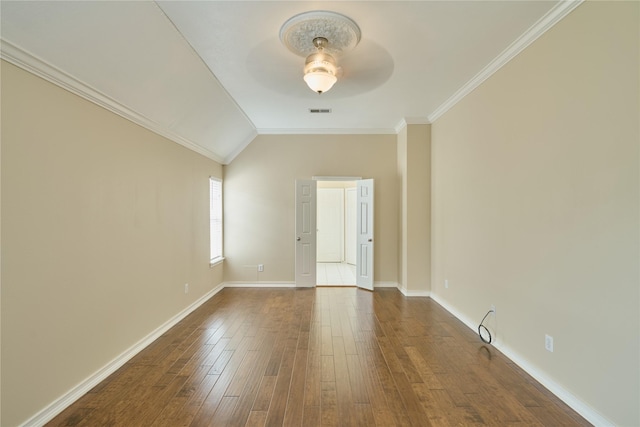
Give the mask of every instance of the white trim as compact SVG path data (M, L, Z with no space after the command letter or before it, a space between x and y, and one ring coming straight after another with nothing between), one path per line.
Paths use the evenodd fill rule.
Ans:
M224 165L228 165L257 137L258 133L254 130L245 140L242 144L241 144L233 151L226 157L222 163Z
M212 268L223 263L225 259L225 257L223 256L218 258L214 261L210 261L209 267Z
M166 138L219 163L224 164L224 159L207 149L175 133L161 125L116 101L40 58L27 52L5 40L0 38L0 58L41 78L114 113L161 136Z
M405 116L404 121L407 125L422 125L431 124L431 121L426 117L406 117Z
M235 281L230 282L223 282L224 287L247 288L273 288L280 287L291 288L296 287L294 282L285 282L265 281L255 282Z
M546 388L557 397L583 417L589 422L595 426L613 426L615 424L579 398L564 388L549 376L549 375L542 371L517 352L508 346L501 344L499 339L492 343L492 345ZM433 294L429 297L472 330L477 333L477 324L469 319L443 300L437 294Z
M362 179L362 177L348 176L314 176L313 175L312 180L317 181L357 181Z
M477 74L428 116L428 120L432 123L434 122L445 113L516 56L547 31L582 3L585 0L563 0L558 3L524 33L495 58Z
M430 291L407 291L402 293L408 297L430 297L431 294Z
M426 117L406 117L401 119L395 127L395 133L398 134L405 128L409 125L416 125L431 124L432 122Z
M398 288L398 283L394 282L382 281L377 281L375 282L374 283L374 288Z
M400 285L398 285L398 289L404 296L409 297L430 297L432 292L428 291L411 291Z
M256 132L260 135L353 135L351 134L360 135L398 134L397 133L394 128L345 128L323 129L315 128L317 129L305 129L283 128L259 128Z
M224 288L224 284L220 284L214 288L143 338L135 344L70 390L37 413L22 424L22 427L42 426L51 420L60 413L122 366L166 332Z
M394 129L396 134L400 134L401 131L406 128L408 124L405 118L402 118L395 127Z

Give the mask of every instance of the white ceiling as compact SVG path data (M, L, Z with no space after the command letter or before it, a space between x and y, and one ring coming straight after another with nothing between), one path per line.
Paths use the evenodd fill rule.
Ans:
M222 163L228 163L259 133L396 133L404 123L430 122L576 6L580 2L538 1L181 1L123 1L38 2L1 1L2 58L33 71L136 122ZM310 10L329 10L345 14L359 24L363 39L353 51L338 60L343 73L332 90L319 96L307 88L301 77L304 59L291 53L279 40L279 29L290 16ZM331 114L309 114L309 108L330 108Z

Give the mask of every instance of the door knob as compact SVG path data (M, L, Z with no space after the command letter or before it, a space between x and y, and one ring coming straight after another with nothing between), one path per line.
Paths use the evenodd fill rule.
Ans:
M367 242L371 242L374 240L371 238L367 240L369 241Z
M301 237L297 237L297 239L295 240L300 241L301 239Z

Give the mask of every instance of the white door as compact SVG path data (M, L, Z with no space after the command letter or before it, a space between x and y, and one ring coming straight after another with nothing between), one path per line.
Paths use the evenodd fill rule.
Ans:
M343 261L344 239L344 190L341 188L317 188L317 262L324 262L339 263Z
M357 222L357 188L348 188L346 191L345 220L345 261L349 264L356 265L357 253L357 242L356 238Z
M295 226L296 249L295 254L295 281L297 287L311 287L316 286L316 181L310 180L296 180L296 184L295 215L296 215Z
M374 239L373 231L374 227L374 180L371 179L357 181L357 249L356 282L357 286L373 291Z

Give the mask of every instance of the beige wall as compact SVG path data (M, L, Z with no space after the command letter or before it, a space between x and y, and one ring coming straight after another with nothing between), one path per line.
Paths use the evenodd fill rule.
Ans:
M639 279L639 53L639 2L585 2L567 17L432 125L434 198L433 294L463 316L478 322L493 303L497 306L497 319L491 321L500 346L508 349L614 424L640 426ZM544 350L544 334L554 336L555 352ZM448 278L449 290L442 284Z
M400 218L399 251L399 279L400 289L408 296L421 296L428 295L430 289L431 265L431 125L408 125L399 133L397 142L398 180L401 187L399 192L400 196L399 211Z
M294 282L294 223L294 183L297 178L309 179L314 176L358 176L375 179L375 263L374 276L376 282L397 282L397 232L396 135L263 135L257 137L231 164L225 167L224 195L225 205L225 281L240 282ZM264 264L264 272L257 273L257 264Z
M406 255L406 244L408 232L406 219L407 203L406 191L407 183L407 128L406 126L400 130L397 136L397 155L397 174L398 196L398 213L399 217L398 224L398 250L397 254L398 260L398 289L406 291L406 277L407 263L408 259Z
M222 166L2 61L2 243L2 426L13 426L24 421L77 385L221 282L222 266L209 269L208 226L208 176L221 176ZM190 294L183 294L184 283L190 283Z

